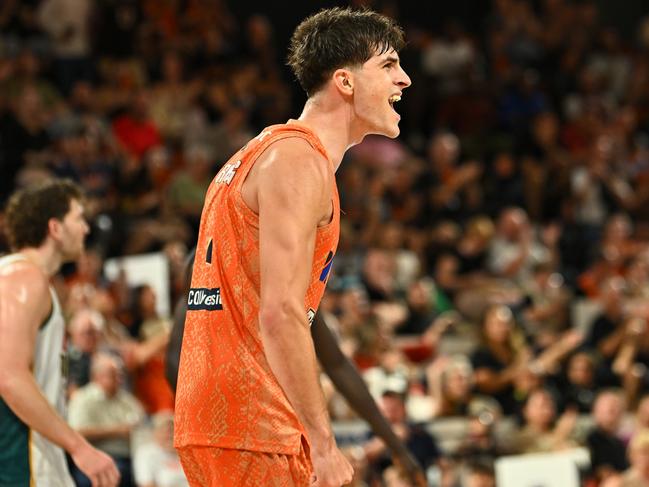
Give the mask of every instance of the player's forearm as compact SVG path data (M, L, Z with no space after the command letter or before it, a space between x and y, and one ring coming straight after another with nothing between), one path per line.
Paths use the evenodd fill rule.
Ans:
M0 395L15 415L29 427L71 454L86 443L83 437L75 431L62 419L48 402L39 389L30 372L13 372L3 374L0 380Z
M319 384L314 348L303 309L295 309L286 313L287 307L278 306L271 310L263 310L260 314L260 332L266 357L273 372L305 428L312 444L316 446L333 442L333 436L323 394Z

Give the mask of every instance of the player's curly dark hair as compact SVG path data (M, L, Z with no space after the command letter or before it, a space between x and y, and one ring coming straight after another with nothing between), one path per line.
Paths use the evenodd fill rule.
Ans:
M344 67L360 66L377 53L381 54L393 49L399 52L405 44L403 30L393 19L369 10L357 10L337 7L323 10L307 18L298 25L291 38L287 62L307 95L311 96L320 89L335 70Z
M53 218L62 220L69 211L72 199L81 200L83 196L81 188L69 179L57 179L40 185L32 186L16 191L8 201L5 213L5 231L11 247L14 251L29 247L39 247L45 240L48 233L48 221Z

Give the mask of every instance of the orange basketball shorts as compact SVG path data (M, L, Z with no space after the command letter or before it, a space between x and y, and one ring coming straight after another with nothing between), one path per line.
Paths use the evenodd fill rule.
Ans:
M189 446L178 449L178 453L184 470L191 487L308 487L311 482L312 468L308 451L308 446L303 439L299 455L289 455L220 448L205 446Z

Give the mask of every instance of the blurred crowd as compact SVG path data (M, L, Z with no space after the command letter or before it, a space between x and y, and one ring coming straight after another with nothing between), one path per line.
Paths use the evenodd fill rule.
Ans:
M605 21L592 0L494 0L480 31L468 31L460 19L447 20L435 33L409 22L404 26L409 43L400 56L413 82L397 108L402 114L402 136L396 140L370 137L348 153L337 175L343 213L340 243L322 309L346 354L356 363L390 422L428 472L431 483L447 487L494 487L494 460L504 455L588 449L591 463L581 471L583 486L649 486L649 123L649 17L637 20L636 31L623 35ZM222 0L5 0L0 3L0 202L18 187L55 176L78 180L87 192L87 216L92 228L85 257L58 276L56 285L69 318L70 423L119 461L124 477L143 487L183 485L182 474L171 444L173 396L162 374L171 318L159 314L153 287L131 285L123 274L110 281L103 270L106 258L160 251L169 262L171 303L182 293L184 257L194 244L205 190L221 165L262 127L298 116L294 91L271 20L260 14L237 19ZM354 486L405 486L379 438L341 428L340 438L357 468ZM330 412L337 425L352 423L356 417L323 376ZM397 2L357 2L399 17ZM145 441L132 441L144 423L150 431Z

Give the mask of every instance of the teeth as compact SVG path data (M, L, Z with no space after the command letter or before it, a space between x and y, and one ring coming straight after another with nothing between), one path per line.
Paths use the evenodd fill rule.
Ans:
M395 103L400 101L401 100L401 96L397 95L392 95L390 98L390 103Z

